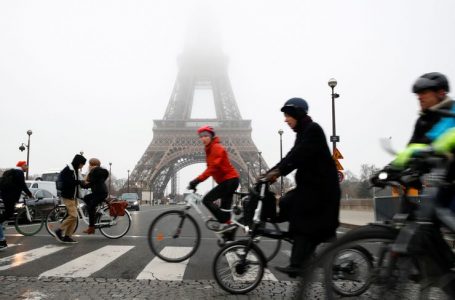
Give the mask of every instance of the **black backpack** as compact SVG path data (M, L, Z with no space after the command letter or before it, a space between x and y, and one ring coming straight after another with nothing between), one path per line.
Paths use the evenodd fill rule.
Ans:
M2 177L0 177L0 190L2 190L10 188L13 186L14 186L14 170L12 169L10 169L4 172Z

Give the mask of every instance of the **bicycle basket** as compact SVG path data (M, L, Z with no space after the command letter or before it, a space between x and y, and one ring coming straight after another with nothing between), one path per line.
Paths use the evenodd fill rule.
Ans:
M125 211L128 205L127 201L112 201L108 204L109 208L109 213L110 215L115 217L118 216L123 216L125 215Z
M252 226L254 214L258 204L259 200L259 192L260 184L249 190L249 195L245 199L243 203L244 211L244 225ZM267 188L264 199L263 200L263 204L260 219L262 221L274 222L277 216L276 207L276 198L274 193Z

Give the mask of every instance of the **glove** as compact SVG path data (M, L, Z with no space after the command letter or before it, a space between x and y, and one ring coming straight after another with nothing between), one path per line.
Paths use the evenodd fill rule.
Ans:
M272 169L263 176L263 178L264 178L271 183L277 182L276 181L279 176L280 176L280 172L279 169Z
M196 190L196 187L200 182L197 178L191 181L190 182L188 186L188 189L191 190Z

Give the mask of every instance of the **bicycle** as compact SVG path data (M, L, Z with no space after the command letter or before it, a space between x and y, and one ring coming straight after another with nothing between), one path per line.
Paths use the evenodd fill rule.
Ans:
M124 215L110 216L109 203L103 203L98 206L96 210L96 219L95 228L99 229L103 236L112 239L117 239L122 237L129 231L131 224L131 214L126 209ZM53 236L55 235L54 231L58 228L67 216L67 210L65 205L59 205L52 210L48 214L45 222L48 233ZM80 221L82 221L87 225L89 225L89 221L87 207L84 201L79 199L77 207L78 218L74 232L76 231Z
M17 212L14 225L16 230L21 234L25 236L32 236L39 232L42 228L44 224L44 218L41 210L36 207L37 204L40 199L28 198L24 197L24 203L16 203L16 208L20 208Z
M201 230L195 219L189 212L192 207L205 223L208 229L215 232L217 236L217 242L219 246L223 246L227 241L224 237L223 232L217 229L219 222L211 217L204 214L197 205L202 202L202 196L197 194L195 191L186 195L184 200L186 203L182 210L172 210L166 211L156 217L151 224L148 231L148 241L151 251L158 257L167 262L180 262L187 259L196 253L201 241ZM232 230L234 235L239 228L244 230L244 232L248 232L249 228L241 222L243 211L243 203L250 193L235 192L231 210L222 210L231 213L232 227L226 231ZM273 245L267 248L266 260L270 260L276 256L281 246L281 240L270 240L268 241L262 241L262 245L272 241ZM166 247L180 247L179 252L165 250ZM267 226L271 227L275 230L279 230L279 226L274 223L268 223ZM254 242L257 243L261 240L259 236Z
M337 258L337 254L344 249L369 242L381 243L373 267L364 274L369 283L368 292L363 295L369 299L428 299L438 293L453 298L455 294L455 273L452 269L455 265L455 256L448 245L444 240L440 228L441 224L455 234L455 215L446 208L439 207L435 202L424 205L411 201L406 192L412 187L421 187L421 177L432 170L430 178L435 186L441 187L446 186L444 172L446 165L440 157L431 157L416 158L409 169L403 170L384 170L371 180L377 186L391 186L400 187L400 207L399 211L392 220L384 224L370 224L351 231L320 253L317 258L304 269L299 289L296 295L298 299L310 299L315 292L320 297L331 299L336 298L333 294L334 275L327 263Z
M244 294L256 288L262 280L265 268L267 267L267 262L261 249L255 245L254 240L257 236L265 236L273 239L284 240L292 244L293 240L289 236L288 232L277 231L263 228L261 218L264 205L266 191L269 189L269 184L266 180L261 180L256 184L259 191L259 201L254 213L252 227L249 232L249 238L245 240L240 240L229 244L220 249L215 256L212 266L212 270L216 281L222 289L233 294ZM360 261L370 267L371 262L371 258L367 250L358 246L346 249L342 254L347 259L343 262L333 262L333 269L338 273L355 273L356 267ZM345 291L340 288L340 292L353 297L360 290L367 288L364 283L355 290Z

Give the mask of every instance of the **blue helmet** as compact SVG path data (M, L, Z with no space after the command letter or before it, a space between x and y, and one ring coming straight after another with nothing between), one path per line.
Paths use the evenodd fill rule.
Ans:
M442 74L437 72L430 72L432 73L428 73L424 74L417 79L412 88L413 93L417 93L421 92L425 90L432 90L436 91L441 89L447 92L451 91L450 90L448 81L445 75Z
M290 115L294 117L301 117L307 114L309 109L308 103L303 99L301 98L292 98L288 100L287 100L281 109L281 111Z

